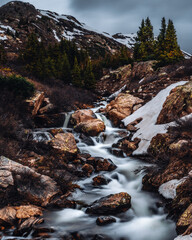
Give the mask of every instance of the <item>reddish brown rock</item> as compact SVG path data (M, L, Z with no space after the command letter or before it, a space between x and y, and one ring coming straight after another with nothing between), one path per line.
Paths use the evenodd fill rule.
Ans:
M65 159L69 159L73 158L77 155L78 151L78 150L75 139L73 134L69 133L59 133L54 136L54 137L49 143L52 149L53 154L59 155L61 157Z
M162 124L171 122L188 114L192 113L192 82L190 82L184 85L180 86L179 86L173 89L170 94L167 98L159 115L157 120L157 124Z
M138 143L139 145L140 140L139 138L135 138L133 141L129 140L129 137L127 137L125 138L120 140L115 144L112 145L113 148L117 148L121 150L128 156L130 156L138 147Z
M82 122L76 125L74 129L76 130L74 131L81 132L90 136L97 136L97 135L105 130L105 126L104 122L98 119L91 119L93 120L88 120L84 122Z
M128 94L120 93L117 97L108 104L105 110L106 113L109 118L114 124L116 126L125 118L130 115L137 109L142 106L143 102L143 100L133 96L133 95Z
M7 173L4 177L6 184L0 185L0 195L5 201L9 202L13 202L17 200L17 198L22 196L24 200L26 200L31 203L44 206L48 204L52 197L58 194L60 190L57 185L56 182L49 177L38 173L28 167L24 166L9 159L1 156L0 159L0 171L6 171ZM12 185L11 191L9 194L10 188ZM14 198L10 197L14 194ZM13 178L13 183L12 181Z
M133 66L131 74L131 78L135 80L140 80L145 77L153 74L154 72L154 71L153 67L156 62L157 61L148 61L144 62L135 62Z
M111 214L116 214L127 211L131 206L131 197L128 193L124 192L120 192L122 193L114 194L112 196L112 194L102 198L94 202L93 203L88 209L87 207L86 213L99 215L104 214L102 215Z
M190 204L190 205L183 213L180 217L177 223L177 232L179 233L184 231L182 230L186 230L186 232L184 234L184 235L192 233L192 204Z
M85 176L89 176L93 173L94 169L92 165L88 164L84 164L82 168L82 171L87 175Z
M94 114L92 110L77 110L79 111L75 111L71 116L71 119L70 120L73 125L76 125L82 122L85 122L89 120L96 119L96 116Z
M102 226L115 222L116 222L116 219L114 217L106 216L100 216L102 217L98 217L96 221L97 225Z
M93 184L94 186L107 185L110 181L110 179L105 177L104 175L99 175L93 178Z

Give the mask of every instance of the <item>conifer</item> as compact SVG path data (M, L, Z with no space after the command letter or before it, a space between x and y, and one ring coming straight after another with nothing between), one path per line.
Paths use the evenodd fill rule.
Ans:
M81 71L76 57L75 56L74 64L72 72L72 84L75 86L79 87L83 87L83 83L81 77Z

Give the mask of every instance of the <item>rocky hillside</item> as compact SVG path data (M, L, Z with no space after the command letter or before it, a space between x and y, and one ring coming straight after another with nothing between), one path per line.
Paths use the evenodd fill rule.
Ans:
M35 7L31 4L18 1L16 2L13 1L8 3L0 8L0 39L6 47L10 52L15 52L22 47L29 33L33 32L37 34L39 41L47 43L54 43L60 41L61 39L74 40L80 48L87 49L93 56L104 55L105 52L112 53L119 49L123 46L123 42L119 41L119 35L113 37L106 33L97 32L83 23L80 23L75 17L67 15L60 15L54 12L42 10L35 9Z

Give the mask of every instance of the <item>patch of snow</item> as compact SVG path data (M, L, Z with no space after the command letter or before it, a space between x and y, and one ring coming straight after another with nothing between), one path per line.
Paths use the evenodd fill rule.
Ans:
M0 36L0 40L2 40L3 41L8 39L7 36Z
M158 93L154 98L136 111L131 115L127 117L123 120L124 124L127 125L132 122L138 118L142 118L143 120L135 126L139 129L138 130L133 136L133 139L137 137L141 139L138 149L133 152L134 155L144 154L147 153L147 150L150 144L151 139L159 133L166 133L167 131L167 127L171 125L172 124L166 124L156 125L156 122L163 105L167 97L172 89L178 86L183 85L187 82L185 81L182 81L172 84Z
M59 21L56 16L56 13L54 13L44 10L39 10L39 11L41 14L42 15L52 19L57 22L59 22Z
M164 197L168 199L174 199L176 196L176 190L177 186L184 182L186 179L186 177L179 180L177 179L174 179L163 184L159 187L159 193Z
M139 81L139 85L141 83L145 80L145 77L143 78Z
M192 55L188 53L183 50L180 50L183 52L185 60L186 59L190 59L192 56Z
M74 38L74 33L69 31L67 31L65 30L62 35L63 35L64 38L68 40L73 40Z
M128 47L128 48L132 48L134 45L136 41L135 39L137 35L136 33L132 33L130 34L118 34L119 38L117 37L118 38L113 38L114 40Z
M55 30L53 30L54 35L55 39L59 42L61 41L58 37Z
M190 235L186 235L184 236L180 235L173 240L192 240L192 232Z
M7 25L0 24L0 28L4 29L6 29L4 30L1 31L3 31L6 32L4 31L7 30L8 29L14 34L17 32L11 27Z

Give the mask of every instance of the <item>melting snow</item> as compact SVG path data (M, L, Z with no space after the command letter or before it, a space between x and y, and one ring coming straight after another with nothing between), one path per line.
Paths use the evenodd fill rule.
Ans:
M59 42L61 41L58 37L55 30L53 30L54 35L55 39Z
M186 179L187 178L183 178L179 180L178 179L174 179L163 184L159 187L159 193L164 197L168 199L174 199L176 196L176 190L177 186L184 182Z
M181 235L175 238L174 240L192 240L192 233L189 235L181 236L183 235Z
M143 118L143 120L138 124L136 126L139 130L133 135L133 139L137 137L141 139L138 149L133 152L134 155L145 154L150 144L151 139L159 133L166 133L167 131L167 127L171 124L166 124L156 125L156 122L163 105L167 97L172 89L180 85L184 85L187 81L182 81L172 84L165 89L159 92L151 101L147 103L142 107L140 108L131 115L127 117L123 120L124 124L127 125L132 122L138 118Z
M3 40L7 40L7 36L0 36L0 40L5 41Z

